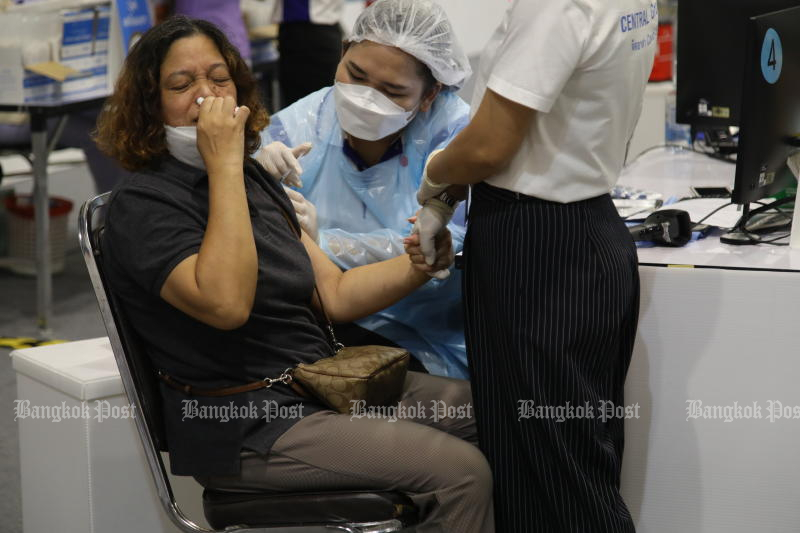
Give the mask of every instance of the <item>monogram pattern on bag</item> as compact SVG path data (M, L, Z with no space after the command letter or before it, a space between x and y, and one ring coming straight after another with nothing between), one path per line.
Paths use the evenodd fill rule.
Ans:
M409 353L405 349L370 345L372 346L346 347L339 351L335 356L324 358L312 364L300 364L294 369L293 378L323 402L340 413L348 413L355 401L365 400L366 405L381 406L396 403L401 395L409 360Z

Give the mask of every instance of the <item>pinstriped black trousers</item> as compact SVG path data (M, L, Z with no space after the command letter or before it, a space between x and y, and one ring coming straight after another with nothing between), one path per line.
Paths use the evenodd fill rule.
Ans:
M634 532L633 520L619 492L624 437L623 388L636 334L639 305L639 280L635 245L608 195L569 204L553 203L482 184L473 187L465 254L464 292L467 346L480 445L493 470L496 526L498 533L555 533Z

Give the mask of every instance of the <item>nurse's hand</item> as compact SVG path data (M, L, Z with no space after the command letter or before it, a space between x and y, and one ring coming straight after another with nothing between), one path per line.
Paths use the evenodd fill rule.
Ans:
M308 142L299 145L291 149L281 142L275 141L264 147L257 153L256 158L270 174L286 185L302 188L302 182L300 179L303 170L298 161L298 159L309 152L312 147L312 143Z
M409 256L414 268L426 273L430 276L441 280L446 279L450 274L449 268L452 264L454 260L454 254L451 235L446 226L435 238L435 257L433 265L428 265L422 252L420 245L420 237L419 233L414 233L404 239L404 245L406 252ZM415 223L418 217L411 217L408 221Z
M298 220L302 228L315 242L319 243L317 216L316 209L313 203L309 201L299 192L284 186L284 189L291 201L295 210Z
M418 233L421 251L428 265L433 265L437 256L436 244L436 239L440 232L444 230L452 217L455 210L456 209L435 198L434 198L428 200L424 206L418 211L415 224L412 233Z

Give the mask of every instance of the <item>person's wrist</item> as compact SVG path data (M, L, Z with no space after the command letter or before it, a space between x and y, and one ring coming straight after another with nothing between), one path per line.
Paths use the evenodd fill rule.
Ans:
M424 205L429 199L438 195L445 190L450 187L450 184L442 183L438 183L432 180L428 174L428 169L431 162L443 149L439 149L433 151L428 157L424 167L420 186L417 194L417 198L420 205Z
M244 172L243 167L221 165L207 166L206 170L208 177L209 185L215 188L223 187L226 189L233 187L237 189L244 187Z
M427 283L431 278L430 273L425 271L421 270L412 263L410 258L408 264L409 272L408 277L414 285L418 286Z
M213 173L226 174L239 173L243 174L244 164L243 158L219 157L211 157L207 158L203 157L204 161L209 174Z
M460 199L452 195L446 190L445 190L433 199L439 200L451 208L455 209Z
M438 196L430 199L425 202L424 206L437 212L448 221L452 218L458 202L457 200L451 204L441 198L443 193Z

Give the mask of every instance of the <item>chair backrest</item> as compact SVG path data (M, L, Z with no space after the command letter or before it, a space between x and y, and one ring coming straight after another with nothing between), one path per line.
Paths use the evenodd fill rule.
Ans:
M131 326L113 293L106 285L102 264L101 236L105 226L105 208L110 192L96 196L84 203L79 213L79 241L100 310L129 403L134 406L135 422L156 487L161 502L171 520L182 530L188 532L208 532L186 518L176 505L164 464L159 451L166 451L166 441L161 410L161 399L155 372L141 339Z

